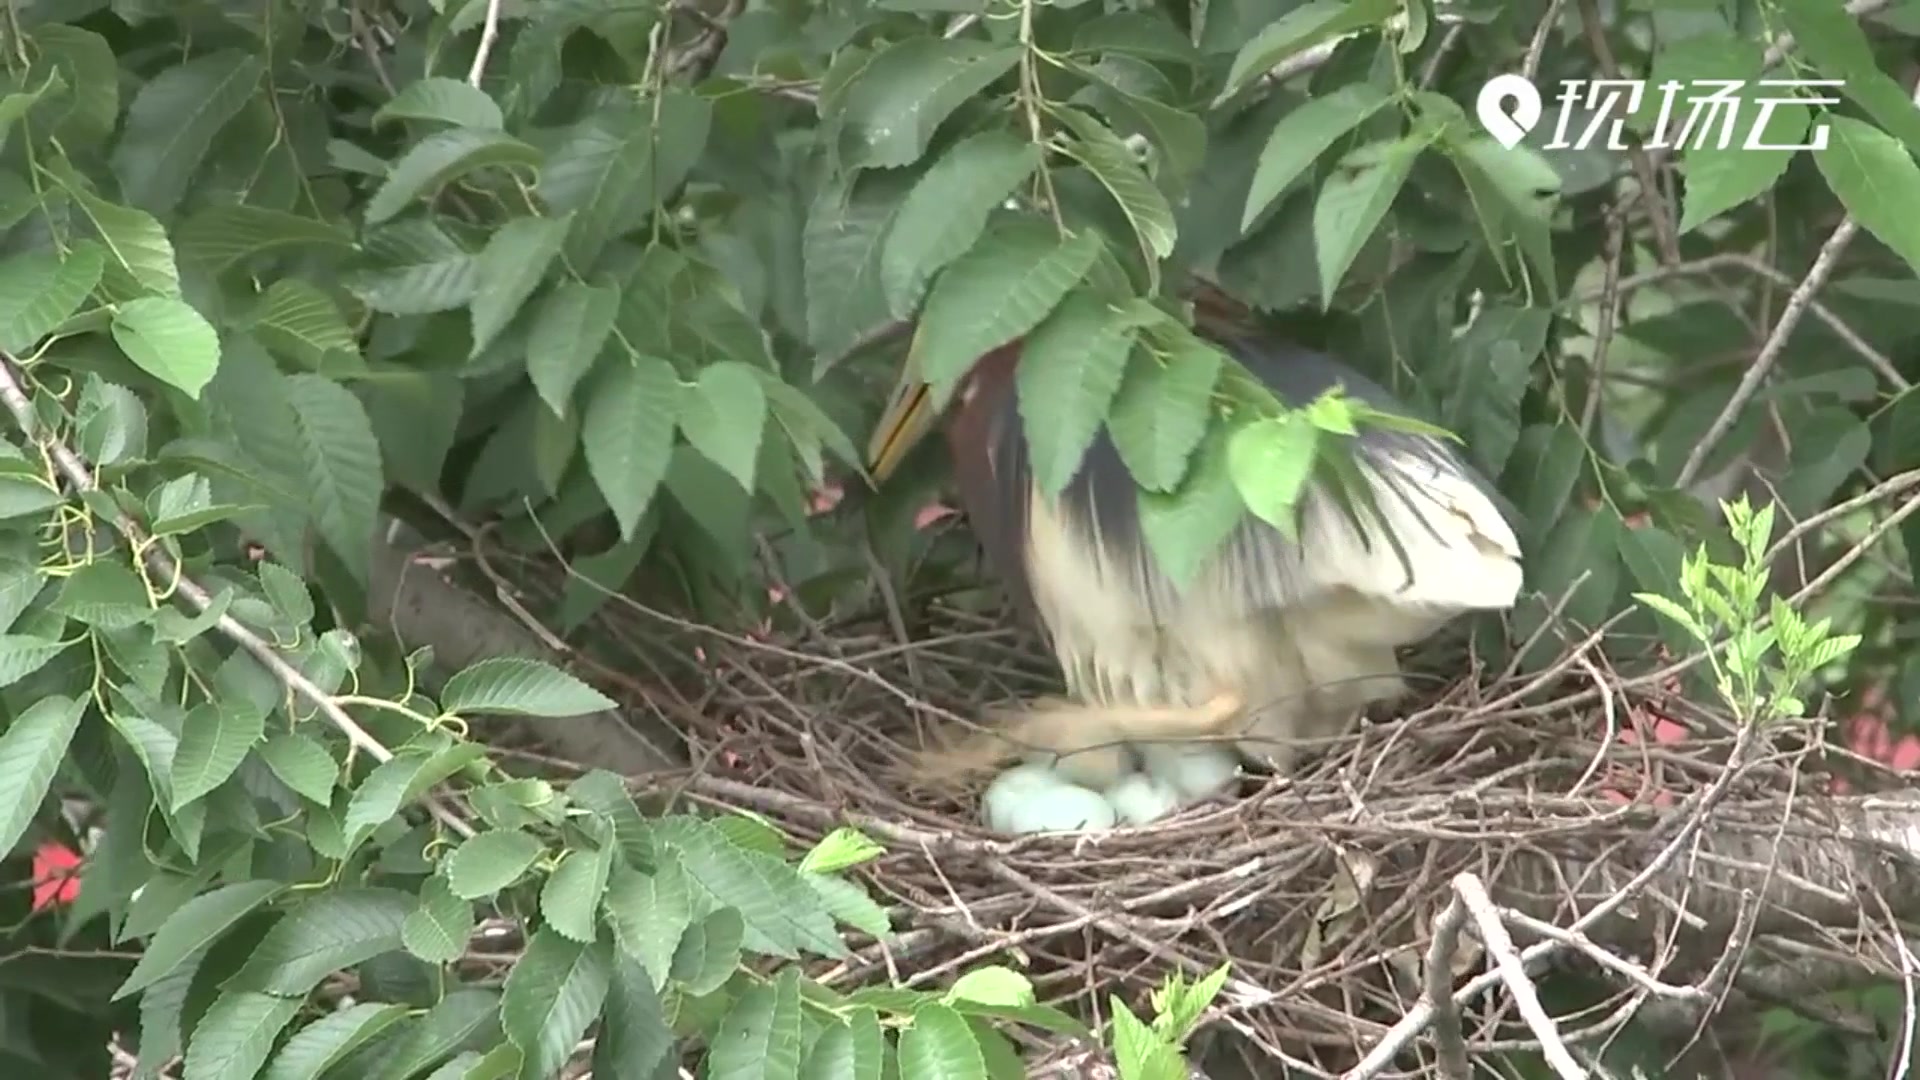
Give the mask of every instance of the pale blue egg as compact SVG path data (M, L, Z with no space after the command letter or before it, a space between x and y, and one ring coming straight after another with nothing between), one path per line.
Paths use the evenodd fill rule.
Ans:
M1013 835L1047 832L1074 832L1103 831L1113 827L1117 820L1114 807L1098 792L1069 782L1041 764L1021 764L1003 771L982 795L983 823L992 830Z

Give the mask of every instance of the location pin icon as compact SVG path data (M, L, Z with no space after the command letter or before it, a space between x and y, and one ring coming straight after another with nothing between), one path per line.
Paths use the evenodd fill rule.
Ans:
M1508 73L1496 76L1485 83L1477 97L1476 109L1479 120L1488 133L1506 149L1512 149L1538 122L1542 113L1542 101L1538 90L1523 76ZM1513 104L1510 113L1506 105L1510 98Z

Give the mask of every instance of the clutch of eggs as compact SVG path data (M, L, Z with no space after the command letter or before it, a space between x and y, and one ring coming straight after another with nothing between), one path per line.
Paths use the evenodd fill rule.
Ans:
M1131 773L1103 792L1076 784L1042 763L1021 763L1002 772L982 794L982 823L996 832L1015 835L1049 832L1098 832L1122 825L1140 826L1158 820L1182 806L1217 793L1233 780L1238 766L1232 753L1212 746L1141 746L1147 771Z

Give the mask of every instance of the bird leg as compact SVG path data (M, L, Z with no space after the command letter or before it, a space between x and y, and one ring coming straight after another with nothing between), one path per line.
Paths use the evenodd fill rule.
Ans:
M1057 698L1043 698L1018 711L994 710L998 730L978 732L955 745L921 752L912 768L913 779L932 787L948 786L1006 765L1027 754L1040 753L1055 755L1054 769L1076 782L1104 789L1131 772L1129 741L1192 740L1226 735L1245 705L1238 695L1223 692L1199 706L1153 706L1079 703Z

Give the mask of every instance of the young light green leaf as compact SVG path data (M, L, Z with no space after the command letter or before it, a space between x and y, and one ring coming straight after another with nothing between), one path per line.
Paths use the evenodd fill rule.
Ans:
M1051 225L1024 222L992 231L935 278L908 360L931 385L938 405L943 405L961 379L983 355L1034 328L1091 269L1102 248L1099 238L1089 231L1061 240Z
M1920 204L1920 168L1903 145L1869 124L1845 116L1829 115L1822 121L1829 126L1828 147L1814 152L1815 162L1843 206L1866 229L1920 273L1920 215L1913 209Z
M609 990L612 962L610 947L604 943L582 946L545 927L534 934L521 958L506 978L501 1006L501 1022L507 1038L524 1054L523 1077L554 1076L571 1055L576 1044L600 1010Z
M347 389L322 375L302 373L289 376L282 383L294 418L293 431L304 470L310 513L322 539L360 580L366 580L381 496L385 485L379 446L362 403Z
M1163 492L1175 490L1188 470L1189 461L1207 431L1212 417L1212 394L1225 363L1221 353L1194 338L1167 352L1136 356L1128 366L1123 383L1109 410L1108 427L1117 451L1136 482L1147 490Z
M120 305L113 316L112 335L122 350L138 367L196 399L213 377L220 362L221 346L217 332L198 311L180 299L155 295L132 300Z
M406 1017L406 1006L373 1002L362 1002L328 1014L308 1024L289 1039L261 1080L316 1080L355 1051Z
M219 273L243 259L267 252L296 247L351 251L357 246L351 233L339 226L312 217L259 206L237 204L212 207L199 212L183 223L177 233L179 252Z
M1281 418L1261 419L1238 429L1228 441L1228 467L1236 488L1251 512L1289 537L1297 537L1298 507L1317 458L1319 430L1297 413Z
M543 843L533 834L513 829L484 831L465 841L445 861L445 875L454 895L467 900L475 900L490 896L520 879L533 865L544 851Z
M540 165L542 157L537 149L498 130L479 128L456 128L428 135L395 161L382 185L366 205L364 221L371 227L391 219L421 197L436 192L448 182L477 169L496 166L531 169Z
M1112 1000L1112 1038L1115 1056L1123 1074L1134 1080L1185 1080L1188 1072L1176 1048L1135 1016L1116 996Z
M913 1012L912 1026L901 1035L898 1049L900 1074L919 1080L987 1080L985 1060L965 1018L948 1006L928 1003Z
M695 915L689 882L677 856L668 853L657 862L654 874L643 874L621 863L613 867L603 903L621 950L643 964L656 989L663 988L682 940Z
M493 657L474 663L448 679L441 696L442 709L463 715L496 714L559 717L576 716L613 708L616 703L578 679L542 661L515 657Z
M790 966L782 969L773 981L755 986L740 995L722 1020L705 1063L705 1074L715 1080L797 1080L799 1074L801 1043L801 1005L798 970Z
M749 493L754 491L755 474L768 414L768 404L758 373L746 363L723 361L704 368L696 382L682 390L676 423L694 449L731 475Z
M74 244L64 257L49 251L18 254L0 263L0 349L15 355L26 353L78 311L100 281L105 266L105 250L95 242L83 240Z
M577 942L589 943L595 940L598 932L598 913L613 861L611 847L589 850L574 850L567 853L545 882L541 895L541 912L548 927Z
M614 358L600 365L592 380L583 419L582 444L588 470L620 526L622 540L631 538L666 474L672 455L680 383L670 363L652 355L635 354L629 358Z
M283 891L285 887L281 882L257 880L229 884L188 900L163 923L155 933L127 978L114 993L113 1000L119 1000L153 985L196 956L240 920Z
M945 152L917 182L900 205L881 252L880 275L890 311L897 316L908 315L920 301L930 277L966 251L979 238L989 218L1038 167L1041 153L1032 142L996 128L967 137Z
M1025 1006L1036 1004L1037 998L1032 982L1021 974L1003 966L990 966L972 970L962 976L948 989L946 1000L967 1000L990 1005Z
M112 166L125 197L136 206L156 214L168 214L179 204L217 135L257 93L267 65L251 50L226 49L193 58L168 69L143 85L128 108L120 140L112 153Z
M885 848L855 828L842 826L831 831L804 856L799 867L800 871L824 874L835 873L870 861L884 854Z
M689 925L676 947L669 970L669 978L680 984L687 994L701 996L714 992L730 979L739 965L746 927L740 912L733 908L719 908Z
M454 894L444 875L436 874L426 880L420 890L418 907L407 915L403 922L401 934L403 944L409 953L428 963L445 964L453 962L464 952L475 928L474 905Z
M1320 190L1315 203L1313 225L1324 305L1331 305L1334 294L1352 264L1380 224L1404 184L1416 159L1427 145L1423 138L1413 137L1363 146L1346 157Z
M479 256L476 286L471 305L473 341L468 358L478 358L496 339L544 279L566 240L571 218L564 216L548 218L524 217L514 219L496 230Z
M939 126L974 95L1013 69L1022 54L1020 48L967 39L909 36L880 50L824 111L835 133L842 168L895 168L919 161Z
M283 732L274 735L260 746L260 754L274 774L298 794L319 806L331 805L333 791L338 781L339 767L331 755L321 744L302 734Z
M1346 85L1323 96L1312 98L1287 113L1274 127L1261 152L1250 185L1241 222L1244 230L1343 136L1356 129L1390 100L1387 94L1372 83L1360 82Z
M185 1056L184 1080L240 1080L255 1077L266 1062L279 1035L305 1005L303 998L231 990L221 993L195 1027Z
M404 88L373 114L372 122L374 126L406 120L439 122L462 128L499 130L505 122L498 104L484 91L461 80L445 76L430 76L415 81Z
M528 337L526 364L529 378L539 395L556 415L569 415L574 386L592 367L612 331L621 297L616 289L571 280L557 286L539 302Z

